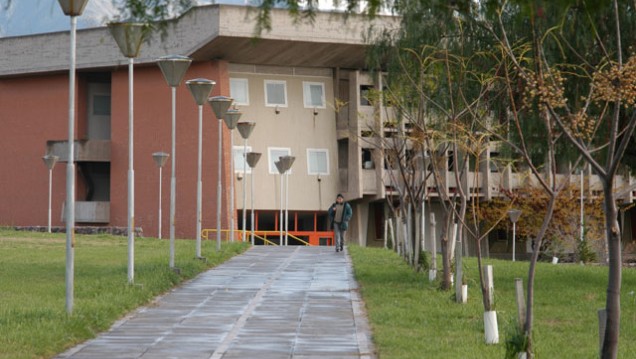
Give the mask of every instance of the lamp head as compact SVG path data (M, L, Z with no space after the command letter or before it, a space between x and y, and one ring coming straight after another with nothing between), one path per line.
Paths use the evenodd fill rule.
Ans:
M178 87L180 84L184 76L192 61L192 59L188 57L179 55L169 55L159 58L157 61L158 66L159 66L166 81L170 87Z

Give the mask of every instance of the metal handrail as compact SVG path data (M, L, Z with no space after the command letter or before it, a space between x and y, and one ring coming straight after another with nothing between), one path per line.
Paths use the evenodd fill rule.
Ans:
M308 242L287 232L287 234L288 236L293 238L300 242L305 244L306 246L310 246L312 245Z
M201 238L206 240L210 239L209 233L216 233L218 229L203 229L201 233ZM280 245L267 239L267 236L263 236L259 235L254 230L254 238L258 238L269 245L273 245L277 246ZM287 231L287 236L291 237L307 246L311 246L312 245L308 242L288 232ZM252 231L246 231L246 238L252 235ZM230 229L221 229L221 232L230 232ZM238 229L233 231L241 233L244 231ZM224 240L228 240L228 236L226 235ZM242 241L245 241L245 238L242 238Z

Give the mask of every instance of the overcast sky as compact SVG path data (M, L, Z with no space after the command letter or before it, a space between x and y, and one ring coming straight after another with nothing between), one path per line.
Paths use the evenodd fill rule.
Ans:
M58 0L10 0L11 5L7 8L8 0L0 0L0 37L15 36L62 31L68 31L70 27L70 19L64 15L59 4ZM123 0L89 0L84 13L78 19L78 28L88 28L102 25L113 19L117 12L117 5ZM210 4L214 0L196 0L197 4ZM216 1L222 3L243 3L243 0L230 0L228 1Z

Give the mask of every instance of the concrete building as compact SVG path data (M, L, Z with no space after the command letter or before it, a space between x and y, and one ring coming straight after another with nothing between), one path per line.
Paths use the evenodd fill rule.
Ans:
M252 175L255 181L256 229L263 231L279 231L280 177L273 164L282 154L294 155L296 159L289 176L290 231L313 243L328 243L331 234L327 232L326 210L340 190L336 111L334 105L337 94L354 85L346 74L364 69L364 42L361 36L368 25L366 20L352 16L345 23L342 16L321 12L313 25L295 24L285 11L273 11L272 30L254 41L254 10L248 7L214 5L194 8L170 24L165 35L154 34L135 60L134 96L135 130L134 148L135 178L135 224L147 236L157 236L158 212L158 170L150 155L158 151L171 152L171 112L170 91L155 61L160 57L172 54L189 56L194 60L183 79L206 78L217 82L212 94L232 96L243 114L240 120L257 122L249 141L249 150L264 153L261 161L251 174L244 176L242 168L243 141L237 130L231 133L223 125L223 192L216 194L217 120L208 106L204 107L203 145L203 228L215 229L217 194L223 199L223 228L228 229L229 183L235 180L236 228L241 228L242 181ZM41 159L44 154L58 155L61 162L53 170L53 226L63 227L67 149L69 34L63 32L0 39L0 142L4 155L0 162L0 225L11 226L47 225L47 170ZM78 226L125 227L127 222L128 96L127 59L122 56L107 27L77 31L76 159L76 219ZM176 169L176 237L195 238L197 131L197 106L183 83L177 90ZM163 238L168 234L168 202L170 165L163 168ZM231 152L230 135L234 136L236 172L229 174ZM374 21L381 26L389 26L393 19L381 18Z
M272 11L272 31L253 39L255 10L249 7L225 5L198 6L170 23L165 34L154 34L135 60L135 225L147 236L158 236L158 170L151 156L155 151L171 152L171 112L170 91L155 61L160 57L171 54L186 55L194 60L183 79L206 78L217 82L212 95L232 96L243 114L240 120L257 122L248 144L248 150L263 154L253 173L243 169L243 138L223 126L223 191L217 194L217 121L208 105L204 107L203 144L203 229L216 230L216 196L223 197L222 228L229 229L230 181L235 181L235 229L242 229L243 182L254 178L256 231L277 243L280 227L281 177L273 163L283 154L297 157L288 177L290 243L299 244L295 237L314 244L331 244L326 211L339 192L353 205L354 213L348 236L363 246L382 245L387 196L391 196L391 182L380 142L364 138L371 127L384 134L388 111L370 105L365 96L370 89L382 89L382 76L371 77L365 68L365 44L363 36L370 22L352 15L345 22L340 14L318 13L313 25L294 23L285 10ZM47 169L40 159L45 153L59 155L61 162L53 171L53 226L63 227L68 107L68 32L0 38L0 161L0 226L44 226L47 221ZM122 56L107 28L80 30L77 35L76 162L77 226L127 227L128 87L127 59ZM177 90L176 235L179 239L196 237L197 107L184 83ZM490 165L490 156L496 155L495 147L485 154L476 184L472 172L464 185L484 201L500 195L499 190L526 185L526 175L499 170ZM168 202L170 165L163 168L163 238L168 235ZM633 179L620 179L616 186L622 189L624 202L634 201ZM623 216L625 239L636 236L636 230L631 225L634 210ZM395 18L381 17L373 20L375 27L397 27ZM598 179L590 173L586 177L589 196L598 186ZM438 195L432 190L433 205L426 210L439 214ZM455 178L448 171L446 188L453 192ZM233 156L235 171L230 174L230 161ZM229 145L233 135L234 149Z

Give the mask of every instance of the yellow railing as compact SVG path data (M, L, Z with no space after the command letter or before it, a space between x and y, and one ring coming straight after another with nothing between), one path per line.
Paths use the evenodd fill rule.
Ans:
M312 245L308 242L304 240L289 233L287 233L288 236L295 239L296 240L300 242L305 244L306 246L310 246Z
M203 229L201 233L201 238L207 240L211 239L215 239L216 229ZM259 235L256 230L254 233L254 237L259 239L263 241L267 245L272 245L276 246L280 244L270 241L267 235L268 231L264 231L265 235ZM243 241L251 239L252 231L246 231L246 238L242 238L243 230L235 230L234 232L239 234L239 240ZM288 237L290 237L307 246L311 246L310 243L290 233L287 233ZM229 240L230 230L226 229L221 229L221 239L226 241ZM280 232L276 232L276 236L280 236Z

